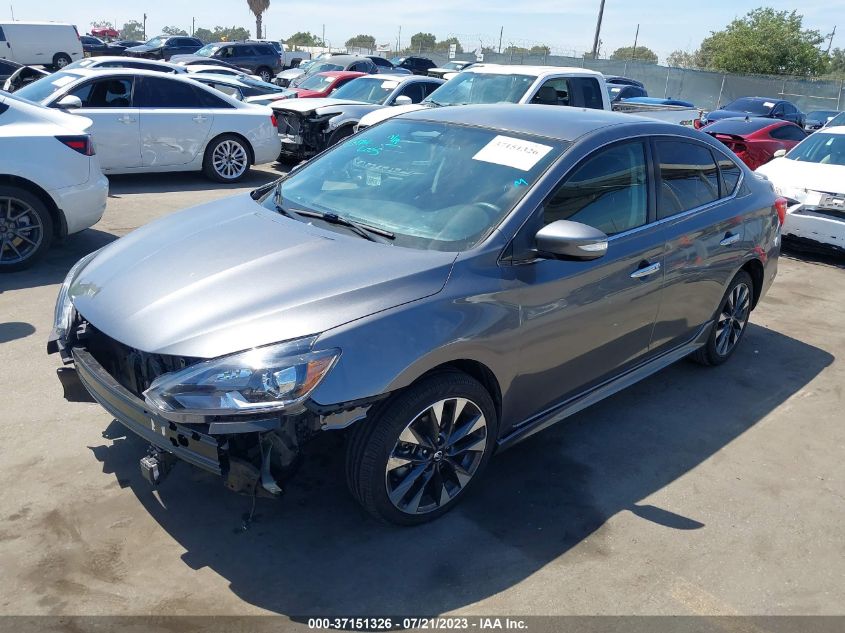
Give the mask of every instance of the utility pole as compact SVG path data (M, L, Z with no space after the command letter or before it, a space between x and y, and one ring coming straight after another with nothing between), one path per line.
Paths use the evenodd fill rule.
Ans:
M401 50L401 39L402 27L400 24L398 32L397 45L397 53L398 55Z
M325 24L322 24L322 35L321 39L323 44L323 47L325 47Z
M11 17L12 21L15 21L14 13L13 4L10 3L10 7Z
M600 40L600 34L605 4L605 0L601 0L600 5L597 22L592 53L592 58L597 59L598 55Z
M498 53L501 54L502 48L503 29L503 25L500 30L500 36L499 40Z
M836 25L834 25L833 30L829 37L829 43L826 52L829 55L831 49L832 43L836 30Z
M196 18L194 17L192 17L192 26L191 35L193 38L195 31L195 24Z
M637 44L638 40L639 24L637 24L634 42L633 48L632 49L631 58L632 62L635 59L636 53Z
M143 34L143 38L146 42L146 27L147 15L145 12L143 15L143 26L142 30Z

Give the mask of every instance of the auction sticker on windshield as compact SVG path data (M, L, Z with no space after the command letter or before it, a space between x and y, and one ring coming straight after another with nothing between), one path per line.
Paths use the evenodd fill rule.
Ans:
M549 146L502 135L498 135L472 157L476 160L511 167L524 171L530 170L554 148Z

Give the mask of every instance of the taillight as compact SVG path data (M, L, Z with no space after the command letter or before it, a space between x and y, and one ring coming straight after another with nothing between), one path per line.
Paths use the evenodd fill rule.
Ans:
M77 135L75 136L57 136L56 139L68 147L81 154L87 156L91 156L95 154L94 146L91 137L88 135Z
M781 227L784 223L787 210L788 203L786 198L782 197L778 197L775 202L774 207L777 213Z
M275 114L271 114L271 123L274 129L278 127L278 123L277 118Z

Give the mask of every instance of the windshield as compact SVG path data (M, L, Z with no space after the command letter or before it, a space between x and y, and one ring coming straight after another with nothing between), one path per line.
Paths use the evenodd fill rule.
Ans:
M219 45L212 44L208 44L197 50L194 54L200 56L207 57L211 57L215 52L222 47Z
M282 207L295 216L296 210L326 213L395 234L391 244L419 249L455 252L471 248L491 233L567 146L565 142L517 134L502 135L496 130L427 121L392 119L355 135L296 170L279 184ZM271 191L262 203L273 210L277 198ZM322 226L319 220L303 219ZM339 232L346 229L327 225Z
M15 92L16 96L37 103L41 103L47 99L52 95L80 78L80 75L60 71L42 78L26 86Z
M460 70L461 67L467 63L463 62L458 62L450 61L443 65L444 70L445 69L456 70Z
M145 42L145 45L152 47L157 47L161 46L165 42L166 38L160 37L155 37Z
M806 119L811 120L821 121L825 121L834 117L840 113L837 111L811 111L806 114Z
M361 77L350 82L341 87L331 95L334 98L365 102L372 104L383 104L395 88L399 86L400 81L380 79L376 77Z
M845 166L845 135L816 132L800 143L785 156L789 159L798 161L832 165Z
M448 81L433 92L424 102L431 102L440 105L489 104L505 102L518 103L535 81L536 77L525 75L478 73L469 70L461 73Z
M299 88L307 90L322 91L328 88L337 78L330 76L326 76L318 74L308 77L299 84Z
M832 127L845 125L845 112L839 114L832 119L827 123L826 127Z
M286 89L271 83L262 81L258 79L254 79L250 76L241 74L237 76L237 79L248 86L259 90L263 93L278 93L286 91Z
M293 87L299 87L305 81L311 77L322 72L340 71L344 70L344 66L325 62L312 64L304 74L298 76L291 81L290 85Z
M743 112L766 115L770 113L776 104L772 101L768 101L746 98L740 98L726 105L723 109L727 110Z

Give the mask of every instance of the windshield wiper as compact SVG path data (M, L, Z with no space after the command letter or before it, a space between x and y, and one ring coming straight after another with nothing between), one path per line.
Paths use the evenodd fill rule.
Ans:
M334 213L326 212L295 209L294 213L301 216L318 218L328 223L349 228L354 232L364 238L370 241L378 241L370 234L375 234L392 240L396 238L392 232L347 219Z

